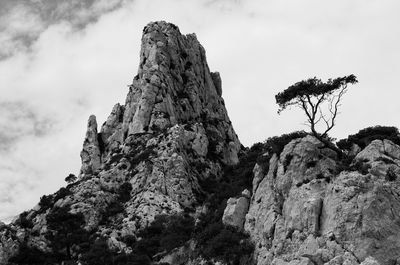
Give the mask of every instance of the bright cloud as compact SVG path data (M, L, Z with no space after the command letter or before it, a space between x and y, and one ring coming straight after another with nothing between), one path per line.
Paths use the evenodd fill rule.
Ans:
M183 33L195 32L207 51L209 65L212 71L220 71L223 79L223 93L228 111L241 141L246 145L277 135L299 129L307 129L302 124L304 117L300 111L288 111L277 116L274 95L297 81L315 76L325 79L355 73L361 82L350 89L343 102L342 112L332 136L341 138L362 128L377 124L398 126L399 121L395 114L399 112L397 81L400 69L400 18L397 14L400 4L394 0L374 1L370 0L322 2L315 0L296 1L284 0L206 0L198 1L176 0L137 0L133 1L111 0L73 0L69 1L41 0L32 1L8 0L0 3L0 10L10 10L0 14L0 89L0 220L16 214L35 205L41 195L57 191L69 173L78 173L80 166L79 152L81 148L88 116L95 113L101 125L116 102L124 103L128 85L137 71L142 30L149 21L164 20L177 24Z

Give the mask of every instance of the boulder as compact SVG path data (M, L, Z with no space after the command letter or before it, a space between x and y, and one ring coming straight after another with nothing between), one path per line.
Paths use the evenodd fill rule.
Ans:
M224 211L224 213L222 219L223 224L225 225L234 227L240 231L244 230L243 229L246 214L248 210L250 196L250 192L248 190L244 190L239 198L229 198L227 202L227 205Z

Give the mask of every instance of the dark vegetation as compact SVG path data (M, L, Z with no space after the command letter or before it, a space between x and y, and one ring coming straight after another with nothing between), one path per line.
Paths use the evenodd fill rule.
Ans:
M151 157L155 155L156 153L153 147L146 147L147 139L149 139L145 137L143 138L134 138L127 140L127 144L131 147L131 151L127 154L121 153L116 153L111 156L110 160L105 163L104 167L107 171L110 169L112 164L117 163L123 158L126 158L129 162L132 168L136 167L141 161L149 162L151 161Z
M72 245L80 244L87 241L87 232L83 229L85 222L84 217L82 213L78 213L74 214L70 213L70 206L65 206L63 207L54 207L46 217L47 225L50 231L46 234L46 238L50 240L52 244L53 252L60 257L64 257L68 260L72 258L71 253L71 249Z
M27 217L29 213L30 212L24 211L25 212L21 213L15 223L23 228L27 228L30 229L34 227L32 220L28 219Z
M138 233L138 239L132 235L123 236L122 240L132 249L132 253L128 254L123 252L119 253L109 248L105 239L101 237L93 237L84 252L81 259L85 265L105 265L111 264L120 265L124 264L135 265L149 265L152 261L157 261L160 253L164 253L182 245L192 237L194 229L194 219L186 213L171 215L158 215L150 225Z
M42 213L47 212L45 211L53 206L53 196L51 195L43 195L40 199L39 203L40 209L38 212L38 213Z
M235 228L224 226L220 220L211 220L204 216L205 218L201 220L200 224L196 227L197 231L195 239L198 244L196 250L197 254L207 259L213 259L223 261L228 264L238 265L242 258L248 258L254 250L254 247L248 238L248 235L237 231Z
M69 184L70 184L74 183L77 179L77 177L73 174L72 173L68 175L65 179L65 181Z
M152 223L138 234L141 239L130 246L137 251L135 252L141 255L145 255L150 259L158 253L165 251L169 251L177 247L181 246L190 239L194 230L194 219L190 215L183 213L184 214L166 215L158 215Z
M270 154L274 153L278 155L282 152L285 146L286 145L293 140L298 138L302 138L306 136L308 134L304 131L296 131L288 134L284 134L280 136L277 136L271 137L264 141L264 145L266 149Z
M108 223L109 219L114 216L123 212L124 212L125 209L123 204L128 201L131 197L130 193L132 190L132 186L129 182L125 182L121 185L120 185L116 192L117 196L115 200L111 201L106 207L102 214L102 219L100 220L100 224L104 225Z
M10 262L13 262L17 264L57 264L65 260L71 260L72 256L71 250L73 246L79 246L88 240L88 233L83 228L84 224L85 224L83 216L81 213L74 214L70 213L70 208L67 206L63 207L53 207L46 217L47 225L49 230L44 236L50 241L50 245L52 249L52 253L46 253L34 247L29 246L27 242L23 242L19 251L15 256L10 259Z
M19 252L16 256L11 257L9 260L10 263L21 264L19 265L29 264L42 265L53 264L54 260L54 258L50 255L45 253L38 249L34 247L32 247L28 246L25 241L20 247Z
M371 127L368 127L359 131L359 132L353 135L348 136L348 138L341 140L337 142L337 146L343 150L350 150L353 144L357 144L360 148L364 148L368 145L374 140L381 140L385 139L389 140L398 145L400 145L400 135L397 127L390 126L375 126Z
M389 167L386 173L386 180L391 181L395 181L397 179L397 175L395 171L392 167Z
M223 176L219 179L208 179L200 183L201 187L207 194L204 204L208 206L208 212L200 216L199 220L195 228L195 235L194 237L197 242L197 254L209 259L214 259L223 261L229 264L239 264L240 259L250 255L254 249L246 234L237 231L233 228L222 225L222 217L226 204L227 199L237 196L245 189L251 190L253 174L252 172L256 163L263 167L264 172L268 172L269 161L274 152L280 154L286 144L295 139L305 137L307 133L300 131L269 138L263 143L256 143L250 148L241 152L239 158L239 163L234 166L225 166ZM198 167L205 167L199 163Z
M117 192L118 196L118 201L123 202L121 203L127 202L130 198L130 192L132 191L132 187L131 183L127 182L125 182L118 188Z
M67 196L72 194L72 192L68 189L64 187L61 188L55 193L53 201L56 202L60 199L65 198Z
M53 207L54 203L63 198L71 194L72 194L69 188L61 187L56 193L52 195L43 195L40 199L39 204L40 208L37 213L40 214L45 212L49 209Z
M389 140L398 145L400 145L400 136L399 132L397 128L392 126L375 126L371 127L368 127L359 131L359 132L353 135L348 136L348 138L340 140L336 144L339 148L346 151L350 151L354 143L362 149L369 145L372 141L377 140L381 140L385 139ZM354 161L354 154L348 154L343 156L339 162L339 172L344 170L357 171L363 175L367 174L372 165L365 163L369 161ZM384 158L381 158L382 161L387 164L393 164L393 160ZM391 179L393 177L387 177L387 179Z

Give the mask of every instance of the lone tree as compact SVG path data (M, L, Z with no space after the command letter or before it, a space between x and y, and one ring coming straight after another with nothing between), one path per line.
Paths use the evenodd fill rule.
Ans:
M72 173L68 175L65 179L65 181L69 184L70 184L74 183L77 179L77 177L73 174Z
M315 77L298 82L279 93L275 96L276 101L279 106L278 115L289 106L296 106L302 108L307 117L307 125L310 127L312 134L329 148L341 155L341 150L328 140L328 132L335 126L335 122L342 97L346 93L348 84L354 84L358 82L356 76L352 74L352 75L341 77L334 79L329 79L326 83ZM322 132L318 132L316 127L321 123L323 122L322 128L324 128Z

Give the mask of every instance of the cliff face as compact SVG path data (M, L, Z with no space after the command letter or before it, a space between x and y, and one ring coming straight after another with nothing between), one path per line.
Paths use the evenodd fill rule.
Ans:
M353 148L351 160L346 163L338 159L335 153L311 136L300 137L287 143L282 151L265 153L263 148L242 149L223 104L221 79L218 73L211 73L206 62L205 52L194 34L182 35L174 24L155 22L146 26L143 31L139 70L131 85L124 105L116 104L106 122L99 128L95 116L90 116L81 154L82 166L77 180L51 195L42 197L39 204L32 210L24 213L10 225L0 224L0 264L9 264L9 258L20 253L18 264L56 264L63 260L79 261L83 264L100 264L93 261L97 255L102 257L101 264L213 264L337 265L376 264L389 265L400 264L400 178L400 147L387 140L375 140L363 149ZM116 259L106 260L117 252L120 262ZM173 231L166 238L161 236L169 230ZM56 253L62 258L53 258Z
M400 171L400 147L387 140L375 140L352 159L353 167L343 169L332 151L322 148L322 143L310 136L290 142L279 156L274 154L270 161L268 174L264 174L258 165L254 168L253 194L244 227L257 245L255 252L257 264L353 264L366 263L383 264L398 264L400 255L400 187L398 178Z
M30 231L34 236L27 236L28 245L32 245L44 251L48 251L48 247L46 217L54 207L70 207L70 213L83 213L86 230L95 230L111 242L112 247L123 248L125 244L116 239L128 235L132 235L152 222L157 215L191 211L195 214L205 194L198 182L221 178L223 165L235 165L238 161L238 153L241 145L228 117L222 97L220 73L211 73L207 64L205 51L194 34L182 35L175 25L164 22L155 22L146 26L143 31L139 70L131 85L124 105L116 104L107 120L99 130L95 116L90 116L86 135L81 153L82 165L78 179L75 183L68 185L67 190L49 196L50 205L43 203L28 213L27 218L34 224ZM5 252L9 245L16 249L19 241L13 237L12 244L7 243L12 237L7 237L0 246L1 251ZM4 263L14 252L10 250L0 258L0 263ZM121 203L121 191L125 188L128 194ZM124 211L114 213L115 204ZM8 229L17 229L13 223Z
M123 221L123 229L138 229L149 223L157 214L179 212L186 208L194 209L198 204L197 199L202 192L198 182L214 176L221 176L221 163L229 165L237 163L240 143L232 127L221 97L221 83L218 73L210 73L205 57L204 49L197 40L195 35L181 35L178 28L172 24L159 22L149 24L143 31L139 70L129 89L125 105L115 104L111 114L98 133L95 116L89 118L87 134L81 154L82 166L80 177L83 185L90 185L83 188L78 186L73 189L88 191L96 198L101 190L106 192L119 187L124 182L129 182L132 186L132 197L125 205L129 216L134 215L139 219L134 221ZM97 226L96 214L104 201L104 195L90 203L84 200L86 194L79 202L77 212L87 208L92 219L87 225L91 227ZM207 166L207 170L197 171L193 165L201 163Z

